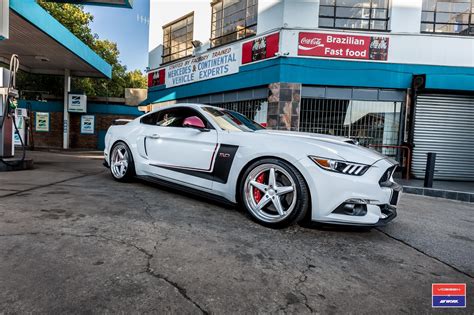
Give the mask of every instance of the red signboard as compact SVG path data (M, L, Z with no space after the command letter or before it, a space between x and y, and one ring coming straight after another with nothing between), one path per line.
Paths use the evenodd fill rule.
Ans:
M148 73L148 87L151 87L165 84L165 69L162 69L158 70L151 72Z
M466 284L462 284L456 283L458 284L432 284L432 295L453 296L457 296L466 295Z
M322 33L300 32L299 36L298 55L303 56L309 56L335 58L355 59L387 61L388 56L389 38L384 36L372 36L354 35L340 34Z
M245 64L269 58L275 57L275 53L277 53L279 49L279 33L275 33L267 36L261 37L251 41L247 42L242 45L242 64Z

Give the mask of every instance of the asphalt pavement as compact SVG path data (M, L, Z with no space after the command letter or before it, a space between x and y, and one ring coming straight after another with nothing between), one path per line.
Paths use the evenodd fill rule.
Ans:
M140 181L124 184L114 181L96 153L28 152L35 160L35 170L0 173L0 306L0 313L301 313L390 313L431 313L431 283L468 283L467 308L456 312L472 314L474 263L474 205L468 203L406 194L402 197L398 218L386 227L372 230L322 226L296 227L280 230L267 229L251 221L244 212L197 197L188 195Z

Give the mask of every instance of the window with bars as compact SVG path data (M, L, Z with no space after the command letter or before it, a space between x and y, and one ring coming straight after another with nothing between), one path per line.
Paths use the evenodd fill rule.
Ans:
M422 15L421 32L430 33L440 33L466 35L474 36L474 0L423 0Z
M235 111L244 115L252 120L257 120L257 114L262 110L262 106L267 103L267 99L256 99L254 100L238 101L215 104L211 104L214 106L226 109Z
M367 147L375 145L378 150L384 154L389 156L396 157L397 150L390 148L383 148L380 146L395 146L400 145L400 130L401 112L403 103L399 102L375 101L342 100L334 99L315 99L303 98L301 102L300 117L300 132L305 132L325 134L347 137L357 140L362 145Z
M320 0L319 23L319 27L324 28L353 29L358 30L389 31L389 0Z
M177 20L163 26L163 48L162 63L166 63L183 58L192 54L193 50L192 42L193 40L193 31L194 13L191 13Z
M257 22L258 0L216 0L211 3L212 9L211 34L211 46L215 47L248 37L256 34L257 26Z

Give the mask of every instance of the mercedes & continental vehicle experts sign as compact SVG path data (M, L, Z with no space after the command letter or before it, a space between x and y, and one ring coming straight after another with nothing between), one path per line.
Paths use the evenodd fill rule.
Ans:
M165 74L166 74L165 83L167 88L215 78L239 72L240 60L240 49L239 51L234 47L227 47L222 49L203 54L171 65L166 67Z

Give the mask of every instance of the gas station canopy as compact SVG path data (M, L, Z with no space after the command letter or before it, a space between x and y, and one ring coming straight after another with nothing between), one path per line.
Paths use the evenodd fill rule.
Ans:
M9 0L9 30L8 39L0 40L0 62L8 64L11 54L19 55L22 70L32 73L64 75L65 69L69 69L71 76L111 78L111 66L49 14L33 0ZM108 1L95 1L99 3ZM81 2L92 2L90 1L77 1Z

